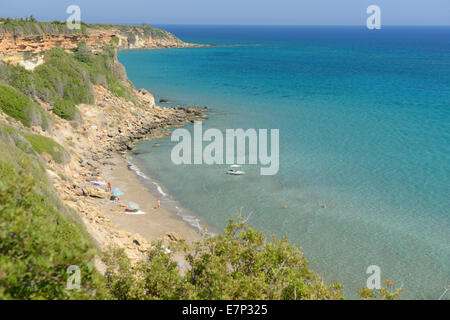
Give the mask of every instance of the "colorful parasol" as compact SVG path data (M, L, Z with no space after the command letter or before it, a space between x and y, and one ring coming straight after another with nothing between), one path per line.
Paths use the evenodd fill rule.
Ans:
M112 191L112 195L116 197L122 196L123 194L119 188L113 188Z
M140 206L137 204L133 202L129 202L128 204L128 208L131 210L139 210Z

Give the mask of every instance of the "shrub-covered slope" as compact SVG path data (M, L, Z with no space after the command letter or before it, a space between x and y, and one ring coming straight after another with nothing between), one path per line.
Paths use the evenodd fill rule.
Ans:
M105 296L103 277L98 274L93 265L93 260L96 250L90 238L79 222L77 214L62 203L53 187L47 179L44 166L38 161L34 148L20 132L10 127L1 126L0 131L0 208L0 299L50 299L101 298ZM81 290L68 290L66 283L70 274L66 272L69 265L77 265L82 272Z
M0 65L0 79L29 97L36 98L51 105L55 105L55 113L65 119L74 119L76 112L75 105L82 103L92 104L94 100L92 84L99 84L121 97L130 98L131 94L123 67L115 60L115 49L111 46L105 46L104 51L96 54L92 53L83 41L74 54L66 52L59 48L53 48L45 53L45 63L30 71L20 66ZM8 99L20 100L10 93ZM25 105L27 101L20 101L19 106Z

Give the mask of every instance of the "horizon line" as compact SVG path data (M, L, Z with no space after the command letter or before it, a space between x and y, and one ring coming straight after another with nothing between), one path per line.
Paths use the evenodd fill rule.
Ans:
M89 22L82 20L83 23L92 24L101 24L112 25L116 24L125 25L139 25L146 24L150 26L154 25L167 26L246 26L250 27L254 26L256 27L260 26L269 27L269 26L276 27L290 27L288 26L297 27L363 27L367 26L363 23L364 24L256 24L234 23L165 23L137 22ZM383 24L382 27L450 27L450 24ZM45 19L41 20L37 19L37 22L48 22L59 21L63 22L62 20L54 19ZM1 17L0 15L0 19L5 19L9 18L13 19L28 18L26 17Z
M89 22L88 23L95 24L116 24L135 25L139 25L146 24L150 26L154 25L165 26L244 26L253 27L251 26L260 27L262 26L267 27L290 27L288 26L297 27L366 27L366 24L238 24L240 23L232 24L203 23L152 23L150 22L134 23L129 22L115 23ZM420 24L416 25L412 24L383 24L382 27L450 27L450 24Z

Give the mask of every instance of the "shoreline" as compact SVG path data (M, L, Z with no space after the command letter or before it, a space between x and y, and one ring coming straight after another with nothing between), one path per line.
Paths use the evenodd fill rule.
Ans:
M206 236L212 236L216 233L209 231L213 229L213 228L205 223L193 212L186 208L181 206L175 196L167 193L163 191L164 186L153 177L148 175L141 171L141 167L135 161L135 159L129 159L133 156L128 153L119 156L126 164L130 172L131 172L136 176L138 183L142 185L151 196L156 199L161 199L161 207L177 219L182 221L190 228L195 230L201 237ZM171 205L168 203L174 203Z
M103 178L113 186L120 189L124 194L120 199L120 203L137 202L140 206L140 210L146 213L145 215L138 215L126 214L117 210L120 205L110 202L103 203L102 206L107 216L113 224L120 224L121 228L129 232L138 233L150 242L158 240L165 237L168 233L173 233L188 242L193 242L201 239L200 232L181 219L173 212L165 208L163 200L160 210L157 207L157 198L140 180L139 176L130 168L126 158L117 152L108 160L110 161L99 168Z
M82 104L78 106L82 119L80 123L57 119L52 132L43 132L37 128L32 129L43 135L51 137L66 148L71 155L70 162L60 165L49 159L47 163L47 171L49 179L66 205L76 210L85 229L90 235L100 252L104 252L111 247L122 248L133 263L146 258L148 250L152 250L154 242L161 241L166 248L182 240L188 243L196 242L206 235L196 229L175 212L169 210L162 202L162 209L156 209L158 197L150 191L131 168L131 163L122 156L135 149L135 143L144 139L162 137L170 128L181 127L189 123L208 118L203 112L210 109L191 106L160 107L155 104L153 95L144 89L133 91L135 100L131 101L117 96L100 86L95 86L95 103L91 105ZM123 194L117 202L110 201L111 193L106 185L109 181L112 188L119 188ZM125 214L129 202L137 203L145 214ZM107 269L98 257L95 262L96 268L102 273ZM98 178L103 184L97 187L92 183ZM181 256L175 255L175 261L183 263Z

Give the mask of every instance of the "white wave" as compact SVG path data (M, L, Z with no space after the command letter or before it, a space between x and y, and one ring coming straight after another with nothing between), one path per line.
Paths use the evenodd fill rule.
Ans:
M155 182L151 182L156 185L158 192L165 197L168 195L164 192L163 191L159 184Z
M211 237L215 236L215 234L211 232L206 232L205 228L201 225L200 221L197 217L189 215L182 215L182 209L175 205L176 210L176 214L183 220L196 229L201 233ZM129 166L129 168L135 172L139 176L147 180L152 180L144 174L136 165L134 165L130 159L124 155L125 160ZM164 192L161 187L157 182L151 181L156 187L158 191L163 197L167 197L167 193ZM165 202L174 202L176 201L166 199Z
M136 173L139 176L144 179L149 180L150 180L138 167L133 164L130 160L126 159L126 161L128 164L130 169Z

